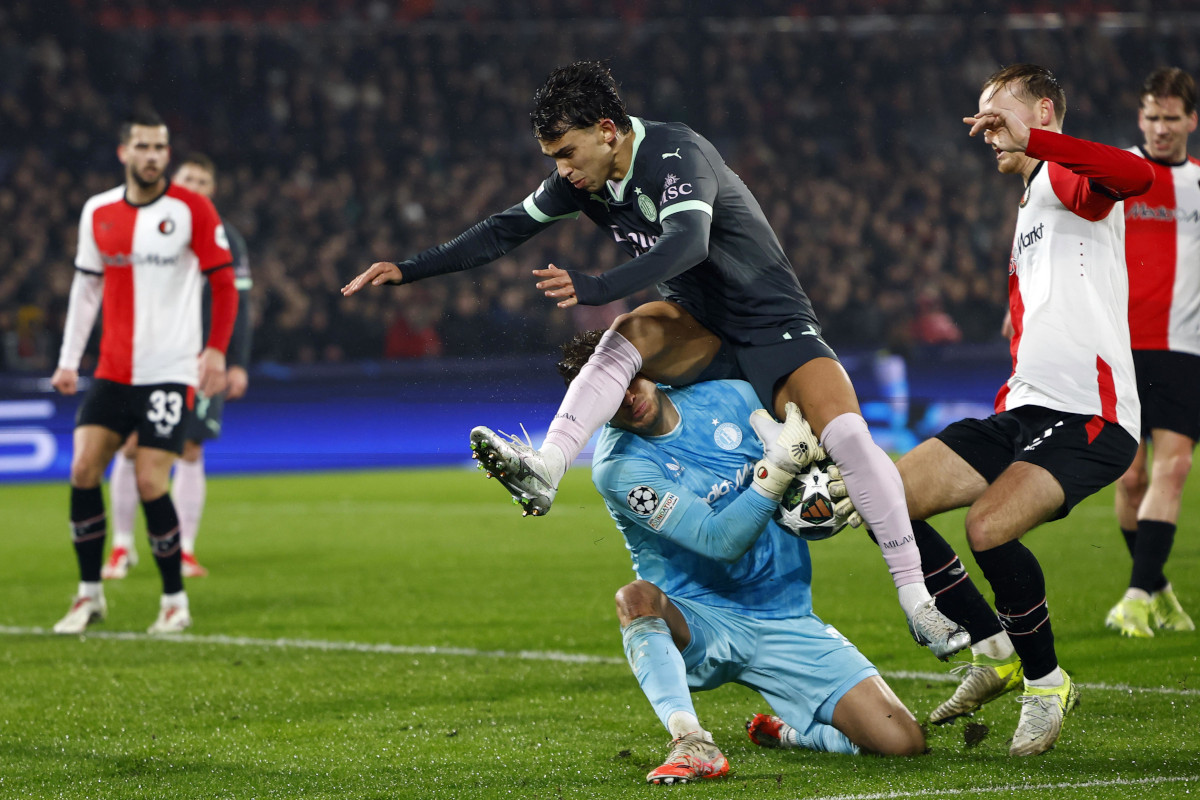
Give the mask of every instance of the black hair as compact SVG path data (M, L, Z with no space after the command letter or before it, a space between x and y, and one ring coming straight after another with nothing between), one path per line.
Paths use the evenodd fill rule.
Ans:
M578 333L568 342L561 346L563 357L556 365L557 370L563 378L565 383L569 386L589 359L606 330L597 329Z
M122 123L119 130L119 143L123 144L129 142L132 135L132 127L137 126L155 127L167 125L158 113L151 109L143 109L129 115Z
M534 135L539 141L550 142L558 140L570 130L588 128L605 119L611 119L621 133L628 133L633 127L609 68L603 61L580 61L552 71L542 86L534 94L534 108L530 115Z

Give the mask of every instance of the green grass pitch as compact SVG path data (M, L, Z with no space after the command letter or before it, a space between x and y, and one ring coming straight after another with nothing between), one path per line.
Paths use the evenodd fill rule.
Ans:
M0 608L0 798L638 798L683 793L695 798L1059 798L1071 800L1200 796L1200 634L1162 634L1149 641L1124 640L1102 627L1104 614L1124 589L1130 561L1112 518L1110 490L1026 538L1045 568L1060 659L1082 686L1082 698L1055 751L1020 761L1006 755L1019 706L1008 696L975 716L990 732L968 748L962 723L928 731L929 755L895 759L759 750L744 736L744 721L767 706L750 691L736 685L696 696L697 710L733 765L727 780L682 787L647 787L643 776L665 756L669 742L624 662L611 597L632 576L628 555L582 468L572 470L549 517L523 520L498 485L464 469L213 478L198 551L212 576L187 582L196 626L176 641L151 640L143 634L156 613L159 584L143 541L141 562L124 581L106 584L110 618L85 637L56 637L45 632L66 610L77 579L67 529L65 484L0 487L2 590ZM864 534L853 532L813 545L815 610L858 645L920 719L952 691L948 668L910 640L881 557ZM1200 489L1193 479L1168 573L1191 613L1200 612ZM937 525L964 554L961 516L946 515Z

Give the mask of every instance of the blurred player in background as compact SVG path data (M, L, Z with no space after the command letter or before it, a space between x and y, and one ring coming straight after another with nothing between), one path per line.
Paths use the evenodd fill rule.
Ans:
M1058 739L1065 716L1076 704L1079 690L1057 662L1041 565L1019 539L1040 523L1064 517L1077 502L1116 480L1129 466L1138 447L1139 409L1128 331L1123 216L1112 213L1119 200L1144 193L1153 182L1153 170L1137 155L1061 134L1066 97L1054 76L1042 67L1020 63L997 72L984 83L977 114L963 120L993 148L1000 173L1020 175L1025 183L1008 271L1014 372L998 395L995 414L984 420L967 419L953 424L902 457L898 463L917 535L937 535L924 519L947 510L969 507L965 523L968 543L995 596L995 609L1025 672L1021 714L1009 754L1034 755L1048 751Z
M211 398L202 392L197 395L195 412L187 423L182 457L175 465L172 495L179 517L182 553L182 570L184 578L203 577L209 573L195 558L195 544L206 498L206 479L204 457L204 442L220 436L225 401L242 398L248 387L247 365L250 359L252 331L250 293L252 282L245 239L226 222L224 227L233 259L234 278L239 298L237 315L227 357L227 389ZM113 511L113 548L101 574L104 579L122 579L138 561L133 537L138 495L134 464L138 437L134 434L114 459L110 482ZM192 154L181 163L174 176L174 183L212 200L216 188L216 168L211 159L204 154ZM204 321L210 319L211 293L204 294Z
M1134 563L1128 590L1106 617L1106 625L1130 637L1152 637L1155 628L1191 632L1196 627L1178 600L1163 571L1174 542L1184 486L1192 464L1193 451L1200 436L1200 161L1187 155L1188 136L1197 128L1196 87L1191 75L1178 68L1160 68L1149 75L1142 86L1138 119L1145 143L1130 149L1147 159L1156 175L1150 192L1125 205L1126 249L1130 287L1129 320L1141 413L1142 438L1132 466L1116 484L1116 516Z
M210 200L166 180L170 152L168 128L156 114L144 112L122 126L117 154L125 169L126 183L88 199L81 215L76 265L58 367L51 380L55 389L67 396L77 393L79 361L101 306L105 312L99 362L91 385L78 410L71 470L70 522L81 582L67 615L54 626L55 633L80 633L107 613L100 575L107 527L101 482L105 468L131 432L139 435L135 461L136 481L153 553L163 583L159 613L149 633L179 632L192 623L182 578L179 521L168 489L171 466L184 447L185 429L197 389L212 397L225 389L225 354L236 316L238 299L225 232ZM202 276L212 288L212 325L207 344L203 347L201 315Z
M646 775L649 783L668 784L725 776L729 764L697 716L689 693L736 682L758 691L775 713L756 715L747 726L751 740L763 746L847 753L916 754L925 751L925 738L916 720L864 656L847 639L812 613L810 560L806 541L788 533L772 518L784 490L807 463L825 457L809 427L792 405L782 426L763 410L750 385L741 381L706 381L680 389L663 388L638 374L627 388L620 408L601 433L592 464L593 480L630 549L637 579L616 592L616 604L626 656L641 687L674 742L666 762ZM581 333L565 347L559 370L569 384L576 378L605 332Z
M555 160L556 170L520 204L482 221L447 244L436 246L400 263L376 262L341 290L347 297L369 285L398 284L487 264L561 220L586 215L610 233L632 260L598 276L553 266L533 271L539 288L562 307L605 304L656 285L665 299L620 315L568 391L539 451L480 426L472 432L472 446L528 514L547 513L563 475L592 435L616 413L629 383L638 372L658 383L680 386L717 377L749 380L763 405L782 419L786 403L795 402L843 473L850 494L877 536L913 636L941 657L949 656L960 630L938 612L923 582L900 479L893 461L871 438L847 373L822 337L814 311L757 200L707 140L682 124L655 122L629 116L606 64L580 62L554 70L535 96L533 131L543 153Z

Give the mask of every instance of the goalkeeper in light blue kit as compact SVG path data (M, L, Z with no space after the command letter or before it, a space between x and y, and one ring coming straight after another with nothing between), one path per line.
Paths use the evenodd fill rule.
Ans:
M750 419L762 407L750 385L741 381L709 381L678 389L659 386L639 375L632 381L618 412L602 430L593 460L593 480L627 542L638 579L620 589L615 598L626 655L644 692L674 740L666 763L647 774L647 782L667 784L726 775L729 765L697 718L689 693L733 682L757 690L775 713L756 715L746 727L756 745L846 753L915 754L925 751L925 738L915 719L866 658L847 639L812 613L808 543L790 534L772 519L781 495L796 473L823 455L813 433L793 405L783 425L764 412ZM570 384L604 332L591 330L566 345L559 370Z

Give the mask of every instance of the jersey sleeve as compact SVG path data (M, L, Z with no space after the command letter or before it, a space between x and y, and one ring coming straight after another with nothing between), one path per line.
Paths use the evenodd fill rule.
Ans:
M234 280L238 298L237 313L232 334L226 354L228 366L240 366L244 368L249 365L252 342L253 321L251 317L250 291L253 286L246 243L243 237L233 226L225 225L233 261Z
M233 264L233 258L224 226L210 200L200 195L193 195L187 199L192 215L192 235L191 248L198 258L201 271L206 272Z
M628 296L674 277L704 261L708 256L710 231L719 184L715 168L694 141L678 141L677 151L663 157L651 184L661 187L661 194L653 200L662 232L655 244L645 253L597 277L576 271L570 271L578 303L585 305L601 305Z
M1035 129L1030 131L1030 138L1026 153L1029 157L1052 163L1049 176L1056 195L1065 206L1082 218L1094 221L1105 218L1118 201L1145 193L1154 182L1153 168L1140 156L1117 148L1072 137L1051 131Z
M405 261L397 262L403 277L401 284L408 284L428 277L471 269L491 262L511 251L558 220L578 217L580 212L574 201L557 186L556 175L550 175L540 187L523 201L478 223L448 242L428 249Z
M729 563L736 561L749 550L769 522L777 504L754 491L742 491L738 497L718 512L714 512L705 499L683 488L649 459L626 456L605 461L593 468L593 480L613 516L627 525L635 525L702 556Z
M577 219L581 212L577 202L565 180L555 172L550 174L537 189L523 201L522 206L530 217L542 223L547 224L564 219Z
M89 274L102 275L104 268L94 234L94 224L93 219L96 206L94 202L88 201L81 212L78 234L77 253L75 261L76 268Z

